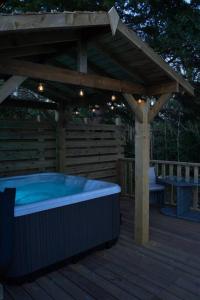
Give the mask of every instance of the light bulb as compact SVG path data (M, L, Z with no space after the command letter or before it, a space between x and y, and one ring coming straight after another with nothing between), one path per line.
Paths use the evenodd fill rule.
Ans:
M142 103L142 99L139 99L138 102L140 105Z
M111 110L114 110L114 106L111 106Z
M39 83L38 87L38 91L41 92L45 91L44 90L44 85L41 83Z
M116 100L116 95L113 94L111 97L111 100L114 101Z
M79 94L82 98L84 95L84 90L82 89L80 89Z
M92 112L95 112L97 110L94 108L93 107Z
M153 106L154 106L154 102L155 104L154 100L151 100L150 105Z

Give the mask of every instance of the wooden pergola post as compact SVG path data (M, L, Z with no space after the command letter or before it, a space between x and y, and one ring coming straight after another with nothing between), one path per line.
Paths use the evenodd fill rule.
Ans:
M142 122L138 120L136 115L135 122L135 228L135 242L142 245L148 242L149 238L149 183L148 172L149 168L150 146L150 126L148 120L148 113L149 109L148 107L148 103L143 102L139 105L142 113Z
M149 168L150 146L150 135L149 112L149 106L147 102L143 101L139 104L132 95L128 94L124 94L124 96L135 116L135 202L134 235L136 243L143 245L149 241L149 185L148 172Z
M134 234L135 240L137 244L142 245L146 244L149 240L149 176L148 176L150 160L150 123L158 113L162 107L171 97L171 93L167 93L161 95L157 101L153 108L150 109L148 102L142 100L139 104L131 94L124 94L124 97L135 115L135 211Z

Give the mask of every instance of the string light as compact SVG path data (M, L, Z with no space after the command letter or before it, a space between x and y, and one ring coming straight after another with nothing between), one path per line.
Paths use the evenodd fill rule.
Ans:
M82 98L84 95L84 90L82 89L80 89L79 94Z
M114 93L111 97L111 100L114 101L116 100L116 95Z
M38 91L41 92L45 91L44 90L44 85L41 83L39 83L38 87Z
M150 105L153 106L154 106L155 102L154 100L151 100Z
M110 110L114 110L114 106L109 107L112 109Z
M92 112L96 112L96 109L94 108L93 107Z
M13 92L13 96L17 97L18 95L18 90L17 89Z
M74 113L75 115L79 115L80 113L77 107L75 108L74 109Z

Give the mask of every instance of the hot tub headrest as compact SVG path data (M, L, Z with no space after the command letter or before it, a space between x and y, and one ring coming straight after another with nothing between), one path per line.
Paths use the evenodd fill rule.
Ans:
M12 257L13 241L14 218L14 213L15 199L16 189L14 188L9 188L4 190L4 192L0 192L0 272L1 274L6 271L6 267L7 267Z

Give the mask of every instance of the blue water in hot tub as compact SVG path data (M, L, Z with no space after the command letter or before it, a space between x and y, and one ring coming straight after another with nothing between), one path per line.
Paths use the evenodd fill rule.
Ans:
M51 209L94 199L120 193L121 189L119 185L113 183L85 178L80 176L72 176L59 173L37 173L39 174L34 174L22 176L17 176L4 178L0 178L0 192L3 192L7 188L16 188L15 210L14 215L17 217Z
M71 186L67 185L63 182L62 182L56 181L58 182L38 182L27 184L23 186L18 187L16 190L16 199L15 204L18 205L23 205L27 204L46 200L51 199L59 198L62 197L79 193L82 191L82 187L75 186L71 185Z
M110 195L113 194L120 193L121 189L117 184L85 178L80 176L72 176L59 173L39 173L30 175L0 178L0 191L3 191L7 188L16 188L15 211L15 216L19 216L35 212L70 204ZM40 205L36 204L40 202Z
M84 177L67 176L62 174L56 173L43 173L39 174L13 177L2 179L0 181L0 191L2 191L6 188L16 188L16 195L15 204L16 206L23 205L52 199L61 198L67 196L81 193L84 189L87 181Z

